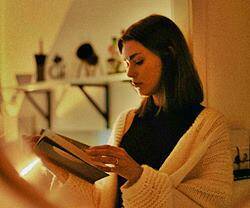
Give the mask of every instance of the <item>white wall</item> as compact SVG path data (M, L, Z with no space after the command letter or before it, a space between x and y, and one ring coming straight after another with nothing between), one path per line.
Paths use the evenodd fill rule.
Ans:
M33 55L39 51L38 44L39 40L42 39L44 43L44 52L47 53L52 46L61 25L64 20L64 17L72 0L59 1L51 0L41 1L43 0L27 0L23 1L13 0L9 1L3 0L5 4L3 10L4 20L5 20L4 24L5 32L4 30L5 56L5 65L3 70L3 74L7 74L7 72L28 73L35 73L35 64Z
M108 57L108 46L110 45L112 36L121 36L121 30L127 28L132 23L152 13L157 13L169 16L170 14L170 0L155 0L154 2L147 0L136 0L130 1L122 0L118 1L114 0L105 1L101 0L74 0L68 12L64 22L60 29L60 31L50 51L51 56L58 53L65 57L65 61L68 67L67 69L69 74L74 74L79 62L75 55L76 50L81 43L88 41L92 43L103 64Z
M5 87L16 86L15 73L35 73L34 53L38 53L38 41L42 38L44 42L44 51L45 53L51 48L52 44L56 38L56 36L69 6L72 0L66 0L62 1L56 0L48 0L44 1L40 0L27 0L23 1L15 0L7 1L9 0L1 0L1 9L0 13L1 17L1 52L0 76L1 80L1 94L5 104L1 103L1 107L3 111L3 120L6 138L11 139L15 139L18 134L17 118L22 102L23 96L19 94L16 97L15 90L6 90ZM26 115L30 112L27 109Z
M1 5L1 19L5 23L1 27L1 42L3 42L4 49L1 44L1 52L4 56L1 55L1 81L4 86L16 85L15 73L35 73L35 64L33 55L38 52L38 43L41 37L43 39L44 53L49 55L47 61L47 68L56 53L63 55L69 74L74 74L78 61L75 57L75 49L83 42L88 41L92 42L105 68L105 61L108 56L107 49L111 41L111 37L115 35L119 36L121 31L135 21L152 13L156 13L171 16L171 0L161 0L151 1L147 0L119 1L111 0L107 1L99 0L69 0L65 1L53 0L44 1L36 0L27 0L23 1L11 0L12 1L2 0ZM63 100L56 110L55 127L59 129L87 129L92 128L99 129L105 127L105 122L95 110L81 94L80 90L74 89L67 89ZM9 137L15 137L16 130L17 116L25 117L31 115L37 117L37 128L45 127L46 124L44 120L33 108L26 99L22 104L23 96L19 95L12 103L13 91L2 91L9 109L11 110L12 115L5 115L6 120L5 123L9 133L14 132ZM119 112L139 103L140 99L127 83L114 83L111 87L111 93L112 97L111 102L111 125ZM98 98L97 102L103 106L104 102L102 90L88 89L94 97ZM62 89L55 95L58 101Z
M216 1L211 1L207 0L201 1L197 0L193 0L193 18L194 28L193 34L194 54L199 68L206 71L207 87L207 101L209 106L219 110L227 116L233 127L240 127L250 130L250 110L249 106L250 100L250 72L249 68L250 62L250 55L249 51L250 45L250 37L249 39L250 27L249 23L250 15L250 1L241 0L233 1L224 0Z
M111 38L115 36L119 37L121 34L121 30L126 28L134 22L150 14L155 13L171 16L171 11L170 1L162 0L148 1L150 0L136 0L130 1L122 0L118 1L114 0L105 1L101 0L89 0L81 1L75 0L72 4L67 14L64 22L50 52L50 58L57 54L63 55L67 70L66 68L67 77L74 77L80 61L76 57L75 53L80 44L87 42L91 42L100 58L103 69L107 70L106 60L109 56L108 51L108 47L111 43ZM89 129L100 129L105 128L105 121L89 103L79 90L73 89L69 89L56 112L55 123L55 129L63 129L80 130ZM140 99L136 93L128 83L113 83L110 87L111 103L110 116L110 125L112 126L116 118L120 112L128 108L138 106ZM91 94L104 109L104 95L102 90L89 88Z
M4 40L4 15L5 1L0 1L0 23L1 21L0 28L0 43L1 41L0 48L0 71L4 65L4 43L5 45ZM1 71L0 72L0 81L1 79Z

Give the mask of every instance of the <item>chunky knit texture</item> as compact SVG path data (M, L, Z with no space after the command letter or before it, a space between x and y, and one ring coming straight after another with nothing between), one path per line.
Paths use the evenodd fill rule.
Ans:
M123 201L125 208L189 208L201 207L214 208L212 207L224 208L232 206L231 205L233 177L232 172L232 160L230 150L230 145L227 126L223 116L219 113L206 107L199 115L191 127L181 138L174 149L158 171L146 165L142 165L144 171L138 181L129 188L121 187ZM74 200L64 207L85 207L108 208L114 207L116 194L117 180L117 176L113 174L110 176L98 181L92 185L72 175L71 175L61 190L65 196L74 195ZM116 122L109 141L111 145L119 146L121 139L123 135L126 118L128 111L122 113Z

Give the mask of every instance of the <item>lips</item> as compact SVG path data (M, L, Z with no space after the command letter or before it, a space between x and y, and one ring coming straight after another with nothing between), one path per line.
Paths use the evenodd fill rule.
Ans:
M140 87L142 84L142 82L136 82L132 81L132 85L135 87Z

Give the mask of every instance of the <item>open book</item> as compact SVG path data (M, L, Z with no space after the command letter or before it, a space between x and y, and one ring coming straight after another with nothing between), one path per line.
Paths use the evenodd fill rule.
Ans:
M50 130L46 129L41 131L41 135L38 141L35 146L35 151L39 151L44 153L48 158L61 167L67 170L73 174L91 183L93 183L98 180L109 175L96 167L96 165L103 166L102 163L91 160L90 156L84 150L90 146L85 144L56 133Z

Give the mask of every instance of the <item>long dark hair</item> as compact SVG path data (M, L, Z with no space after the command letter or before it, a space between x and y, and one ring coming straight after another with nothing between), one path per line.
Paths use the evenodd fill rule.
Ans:
M199 104L203 101L203 91L201 82L196 69L186 41L181 31L175 23L167 17L159 15L151 15L131 25L123 34L118 43L118 47L121 54L123 46L125 41L134 40L140 42L145 47L158 56L162 62L162 73L160 87L160 92L164 92L162 95L166 101L164 104L163 108L167 110L183 108L188 105ZM149 100L149 98L145 98L141 106L137 111L142 115Z

